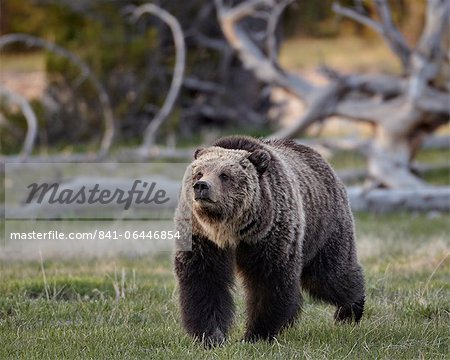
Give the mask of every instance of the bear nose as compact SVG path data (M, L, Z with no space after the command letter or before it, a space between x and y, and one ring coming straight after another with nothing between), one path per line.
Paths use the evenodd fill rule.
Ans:
M200 180L195 182L193 187L195 192L196 198L207 198L208 196L209 191L211 187L209 183L206 181L202 181Z
M199 191L205 190L209 190L210 188L210 186L208 182L204 181L196 181L194 185L194 190Z

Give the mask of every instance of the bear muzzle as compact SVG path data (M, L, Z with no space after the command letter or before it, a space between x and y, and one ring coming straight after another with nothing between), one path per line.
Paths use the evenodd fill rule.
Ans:
M194 197L196 201L200 200L201 201L208 201L212 202L211 195L211 185L208 181L200 180L195 182L193 186L194 192Z

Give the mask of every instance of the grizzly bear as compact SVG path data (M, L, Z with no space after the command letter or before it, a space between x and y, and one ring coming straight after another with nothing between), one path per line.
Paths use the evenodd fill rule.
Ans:
M186 332L208 345L220 344L225 340L233 319L234 312L233 293L235 272L241 278L246 294L247 325L244 339L251 342L261 339L271 340L282 330L294 322L302 304L301 288L314 298L337 306L334 318L338 322L358 322L362 317L365 298L363 273L358 261L355 247L353 218L344 186L327 162L314 150L290 140L262 140L241 136L221 138L210 147L195 151L195 159L186 171L175 217L176 225L181 235L178 245L192 241L191 251L176 250L175 271L178 280L182 321Z

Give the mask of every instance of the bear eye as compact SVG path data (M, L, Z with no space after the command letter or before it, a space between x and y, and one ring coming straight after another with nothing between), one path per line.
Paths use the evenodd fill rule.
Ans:
M229 176L224 173L221 173L219 176L219 178L223 181L227 181L229 180Z
M195 180L199 180L203 177L203 173L199 172L200 173L197 173L194 177Z

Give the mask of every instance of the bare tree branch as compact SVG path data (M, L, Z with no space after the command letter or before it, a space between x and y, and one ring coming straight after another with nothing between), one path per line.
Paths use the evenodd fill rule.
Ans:
M408 70L410 61L410 57L411 51L403 35L399 32L392 19L391 12L389 5L387 0L374 0L379 17L380 17L383 31L383 34L387 41L389 46L393 51L400 59L402 63L404 70Z
M342 75L334 69L332 69L326 66L320 66L318 71L332 81L343 81L347 82L348 86L353 89L371 95L379 95L385 98L389 98L401 95L405 90L407 86L407 81L400 77L392 75L380 74L372 75L374 74L358 74Z
M301 119L295 122L293 126L280 130L271 136L274 138L292 138L301 134L311 125L315 122L331 115L334 111L335 105L341 95L346 89L345 84L339 82L335 82L324 88L320 91L316 91L315 97L311 102L307 110Z
M372 29L381 35L383 35L383 29L381 25L376 21L362 14L355 10L341 6L338 2L332 4L332 8L335 13L340 15L351 19L368 27Z
M352 19L360 23L369 27L381 35L391 49L399 58L402 64L402 66L405 72L408 70L409 66L411 52L403 36L394 25L390 12L389 6L385 0L374 0L376 5L377 11L382 22L380 23L356 11L342 6L338 3L333 3L333 10L338 14Z
M420 99L426 91L428 83L437 75L445 57L448 54L444 54L441 48L441 40L444 34L449 32L450 2L445 0L428 0L428 4L425 22L425 26L411 60L412 66L411 75L409 84L408 95L414 102Z
M183 81L185 66L185 62L186 52L183 31L177 19L172 15L163 9L153 4L144 4L134 9L132 16L136 22L143 14L148 13L154 15L168 25L172 33L175 47L175 63L172 81L166 98L160 110L152 120L145 130L143 142L139 151L144 152L148 152L150 148L154 143L156 134L159 128L168 116L172 110L181 88Z
M107 94L101 83L86 63L82 61L79 57L66 49L60 46L40 38L24 34L9 34L0 37L0 49L9 44L18 42L26 44L28 46L43 48L67 59L81 70L82 76L89 79L98 93L100 103L102 107L105 127L98 155L101 157L107 154L112 144L115 130L115 122L108 95Z
M221 0L215 0L216 7L220 24L225 37L231 46L236 52L245 67L256 75L258 79L270 84L281 87L307 102L310 100L310 96L314 86L302 77L287 73L272 63L251 39L242 28L239 24L240 20L250 15L259 8L272 4L273 2L269 0L252 0L246 1L233 8L226 8Z
M31 106L27 100L23 97L18 94L11 91L7 89L0 85L0 95L5 97L8 101L16 104L19 106L26 120L27 124L27 131L25 139L22 146L21 155L22 158L25 159L32 153L37 135L37 118Z
M269 58L273 64L277 64L278 58L278 53L276 43L277 45L276 36L276 29L280 18L286 7L293 3L296 0L283 0L282 2L276 3L267 23L267 50Z
M192 77L185 77L184 81L183 82L183 86L189 89L195 90L207 93L219 93L221 94L225 92L225 87L217 83L209 81L204 81L200 79Z
M194 37L193 38L194 41L199 45L203 47L212 49L221 52L226 51L227 47L227 46L226 42L220 39L211 38L199 32L196 32Z

